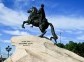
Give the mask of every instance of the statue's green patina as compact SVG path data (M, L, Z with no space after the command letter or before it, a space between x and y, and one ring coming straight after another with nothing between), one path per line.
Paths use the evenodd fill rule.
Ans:
M22 25L22 28L25 28L24 25L26 22L28 26L29 25L31 24L32 26L33 28L33 26L38 27L39 27L39 28L42 33L40 36L40 37L44 37L44 35L46 32L46 30L49 26L50 24L52 36L50 39L50 40L54 39L55 41L55 45L57 42L58 36L56 34L53 26L52 23L49 23L46 18L45 15L44 9L44 5L42 4L41 3L41 7L38 11L36 7L32 7L29 11L28 9L28 13L30 13L29 18L28 16L28 20L24 21Z

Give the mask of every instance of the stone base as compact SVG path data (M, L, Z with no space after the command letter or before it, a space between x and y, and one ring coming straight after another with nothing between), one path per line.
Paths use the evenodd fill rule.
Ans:
M34 36L28 35L30 36L18 36L14 37L11 39L12 43L12 45L15 45L16 47L16 49L12 56L10 57L5 61L3 62L84 62L84 58L81 57L72 52L69 51L65 49L60 48L53 44L53 42L44 38L42 38Z

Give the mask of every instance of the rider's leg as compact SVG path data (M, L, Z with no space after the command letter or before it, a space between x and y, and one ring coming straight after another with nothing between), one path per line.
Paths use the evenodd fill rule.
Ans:
M40 25L42 22L42 18L40 18L39 23Z

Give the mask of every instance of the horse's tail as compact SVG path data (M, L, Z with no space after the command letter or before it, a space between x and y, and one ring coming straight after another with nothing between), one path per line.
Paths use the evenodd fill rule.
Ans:
M54 37L51 37L50 40L52 40L52 38L54 39L56 43L58 42L56 41L58 38L58 37L55 32L54 27L51 22L50 24L49 22L49 24L51 28L51 32L53 36Z

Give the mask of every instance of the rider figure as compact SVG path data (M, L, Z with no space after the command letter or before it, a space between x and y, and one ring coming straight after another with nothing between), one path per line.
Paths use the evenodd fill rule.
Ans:
M41 24L43 20L46 16L45 17L44 5L45 4L41 4L41 6L39 10L38 9L38 13L40 16L40 20L39 21L40 23L38 24Z
M45 13L44 8L44 4L41 4L41 6L39 10L38 11L36 7L32 7L32 13L31 11L32 15L30 15L29 19L31 24L32 23L34 22L34 19L39 18L39 23L40 25L43 21L44 18L45 20ZM34 12L33 13L33 11L34 11ZM32 27L33 27L33 26L32 25Z

